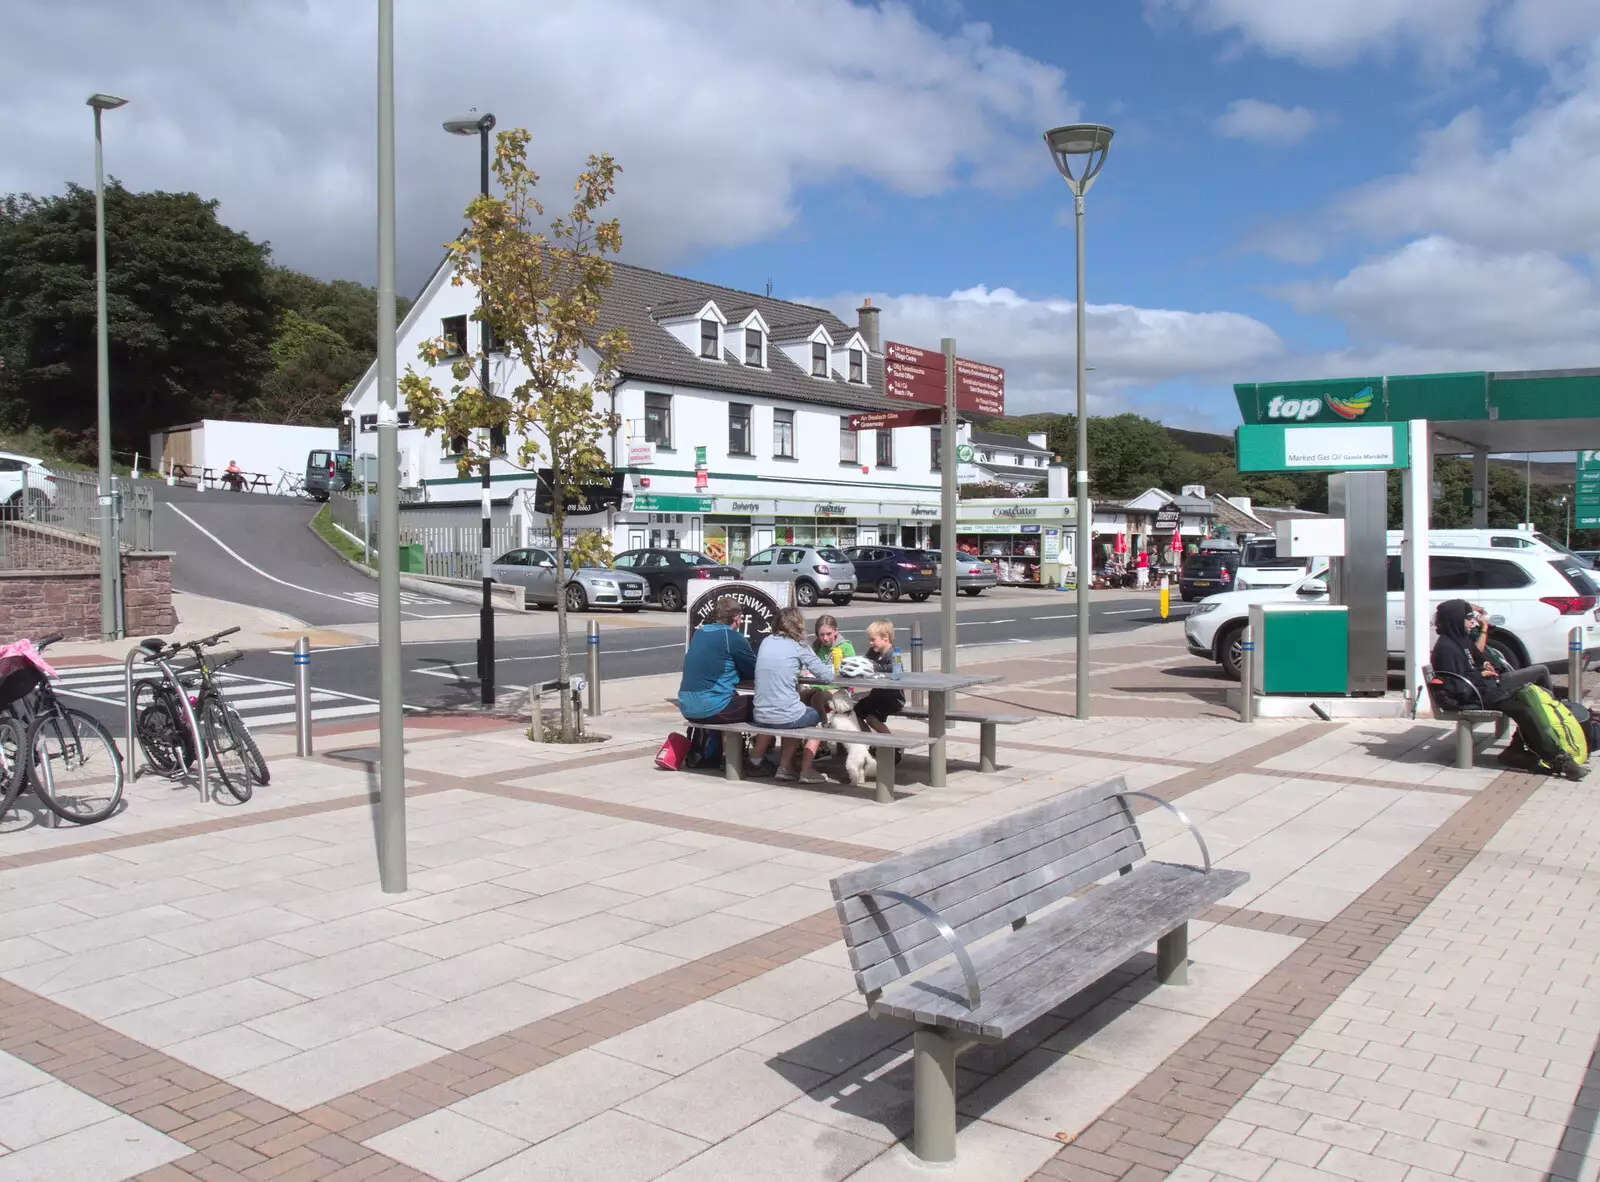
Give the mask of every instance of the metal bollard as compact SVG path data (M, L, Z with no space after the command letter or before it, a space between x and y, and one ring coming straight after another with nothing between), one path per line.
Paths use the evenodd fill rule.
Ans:
M920 622L915 621L910 624L910 640L911 670L915 673L924 672L924 646ZM920 710L926 709L926 692L921 690L912 690L910 694L910 702L913 708Z
M1252 628L1247 625L1241 638L1240 683L1240 722L1252 724L1254 715L1255 647Z
M1578 626L1569 630L1568 647L1569 658L1568 667L1568 701L1575 703L1581 701L1583 692L1584 652L1584 627Z
M307 757L313 755L313 741L311 721L310 646L308 637L302 636L296 643L294 652L296 748L298 757Z
M588 623L587 640L587 664L588 712L591 718L601 713L601 697L599 664L600 644L600 636L599 621L591 619Z

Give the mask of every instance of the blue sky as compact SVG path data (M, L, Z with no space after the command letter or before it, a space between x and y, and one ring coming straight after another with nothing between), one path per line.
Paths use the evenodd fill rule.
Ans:
M1049 124L1082 119L1116 127L1112 157L1088 199L1089 393L1098 411L1133 409L1178 425L1227 430L1237 421L1228 387L1235 380L1600 364L1600 300L1591 269L1600 244L1600 4L1561 0L785 0L666 6L645 0L479 0L473 11L495 35L468 54L457 8L402 0L397 31L402 289L421 287L475 182L475 151L439 130L439 120L470 105L495 111L502 127L528 125L555 199L587 151L611 150L625 167L618 203L629 259L745 288L824 302L847 315L864 294L884 306L886 336L928 346L955 334L964 354L1006 366L1013 410L1065 409L1073 399L1071 203L1039 137ZM0 52L0 70L17 83L0 102L0 190L52 191L92 176L85 93L109 89L133 100L107 119L107 168L136 188L185 188L218 197L226 221L272 243L279 260L322 276L373 279L373 26L340 0L228 5L169 0L138 13L102 0L20 0Z

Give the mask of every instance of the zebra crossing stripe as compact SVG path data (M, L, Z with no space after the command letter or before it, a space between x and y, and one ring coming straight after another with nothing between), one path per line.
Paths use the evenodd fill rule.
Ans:
M294 710L281 710L295 703L293 683L224 672L217 677L231 706L250 726L265 727L295 722ZM124 706L124 668L119 664L74 667L60 670L55 692L68 697L78 697L115 706ZM376 714L380 708L377 700L340 691L313 689L311 696L313 720L355 717ZM135 671L135 682L158 680L163 676L159 670L139 669Z

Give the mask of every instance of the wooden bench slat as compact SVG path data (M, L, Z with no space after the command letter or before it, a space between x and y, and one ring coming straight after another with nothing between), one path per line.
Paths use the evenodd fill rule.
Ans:
M932 740L927 736L905 735L893 735L862 731L845 731L828 728L797 728L791 729L761 726L749 723L721 723L689 722L689 726L700 729L750 735L773 735L780 738L819 739L824 741L897 748L904 750L928 746Z
M968 1010L962 974L952 965L888 991L869 1007L874 1015L953 1029L982 1041L997 1041L1012 1034L1101 977L1208 905L1222 899L1249 878L1243 872L1214 869L1210 872L1164 863L1150 863L1025 928L1015 936L974 951L973 958L984 994L978 1010Z

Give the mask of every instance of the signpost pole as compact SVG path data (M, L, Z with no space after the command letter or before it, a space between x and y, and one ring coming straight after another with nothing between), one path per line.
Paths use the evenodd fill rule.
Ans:
M941 343L945 366L945 399L941 437L941 470L942 504L941 525L942 575L941 598L941 670L952 674L956 668L957 547L956 542L957 520L956 398L955 338L942 338Z

